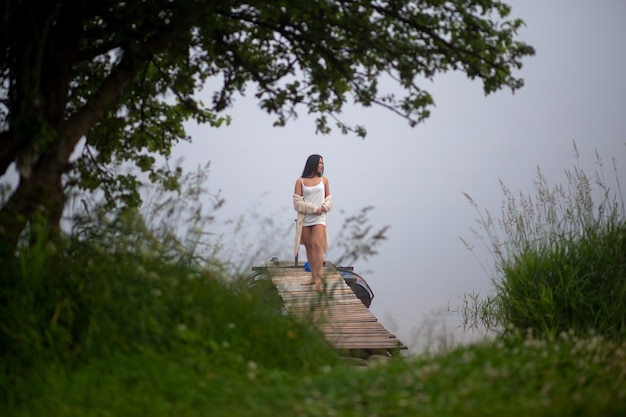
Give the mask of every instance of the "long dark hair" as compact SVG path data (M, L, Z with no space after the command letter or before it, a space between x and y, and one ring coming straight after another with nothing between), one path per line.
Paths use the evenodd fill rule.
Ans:
M316 176L323 176L323 168L322 172L318 172L318 166L321 159L323 159L321 155L315 154L309 156L307 160L301 178L310 178Z

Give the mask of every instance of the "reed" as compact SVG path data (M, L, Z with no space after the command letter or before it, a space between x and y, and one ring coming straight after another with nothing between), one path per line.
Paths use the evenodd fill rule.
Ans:
M531 329L543 335L553 337L564 331L574 330L581 333L593 331L610 338L624 338L626 334L626 230L626 213L619 178L616 159L612 160L613 181L607 181L600 156L596 152L597 170L591 176L578 166L565 171L566 184L551 186L539 168L534 183L534 194L515 194L501 182L503 197L501 216L497 218L486 210L480 210L472 198L466 194L467 200L479 211L478 228L473 234L486 243L494 261L492 277L497 295L488 298L476 308L493 311L488 321L498 323L502 330L514 328ZM574 143L575 156L580 157Z

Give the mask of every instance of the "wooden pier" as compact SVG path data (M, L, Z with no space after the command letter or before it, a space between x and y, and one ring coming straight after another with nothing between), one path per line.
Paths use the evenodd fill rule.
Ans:
M327 341L339 351L348 352L353 356L369 356L375 354L393 355L407 347L386 329L360 300L346 283L337 268L327 261L324 267L324 288L321 293L316 291L313 285L300 285L311 278L311 273L305 271L303 265L294 265L294 261L288 262L274 260L267 263L264 268L253 267L255 271L266 270L283 303L285 310L292 316L312 321L316 327L322 331Z

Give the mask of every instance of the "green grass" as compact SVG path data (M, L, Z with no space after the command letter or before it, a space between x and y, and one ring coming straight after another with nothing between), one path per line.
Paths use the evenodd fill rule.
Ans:
M554 337L564 331L573 330L581 334L592 331L615 340L624 340L626 336L626 211L620 185L616 161L614 161L615 182L610 187L601 169L589 176L579 167L566 171L567 184L551 186L539 169L533 195L515 194L502 184L504 195L502 214L497 218L487 211L480 212L478 237L486 241L494 260L494 284L497 295L473 304L480 313L489 312L484 321L505 331L510 328L531 329L547 337ZM602 169L602 162L598 156L598 166Z
M148 385L165 392L186 385L176 377L197 379L198 375L212 375L217 390L225 380L236 381L232 376L248 372L251 365L283 372L296 371L306 373L339 359L315 329L290 317L278 316L275 309L263 299L247 292L238 277L229 277L216 260L202 260L187 251L170 236L156 237L147 229L138 226L136 215L127 213L113 222L101 225L95 239L93 232L69 237L54 245L42 238L21 249L14 270L0 277L0 353L2 368L0 375L0 403L12 409L36 407L32 415L40 415L58 401L84 401L97 407L128 391ZM125 397L138 407L160 407L160 399Z
M27 400L5 406L5 415L18 416L245 416L438 416L560 416L573 415L596 416L621 416L626 410L626 345L618 345L598 337L576 339L565 333L560 339L550 341L519 337L500 342L461 348L440 355L398 359L361 369L338 364L323 366L314 371L304 372L264 367L251 362L232 361L233 369L218 368L199 354L176 352L166 355L147 350L133 354L120 354L101 360L91 360L74 368L52 364L38 369L23 382L30 395Z
M506 313L506 322L520 328L533 327L548 335L553 335L567 329L595 330L608 337L623 338L626 334L626 234L625 223L621 230L611 225L588 230L579 239L564 239L552 248L532 248L515 255L510 263L503 267L504 278L499 285L502 308Z
M464 310L467 317L494 325L502 331L492 340L441 352L374 360L362 368L342 359L309 324L277 313L277 306L261 287L247 290L246 279L219 262L211 245L201 245L202 232L180 237L167 221L155 229L138 213L126 210L115 215L77 220L72 234L53 244L34 228L13 259L15 268L0 275L0 415L12 417L65 416L169 416L253 416L257 417L402 416L462 417L467 416L626 416L625 260L626 246L623 204L589 205L589 180L577 174L577 193L569 194L539 184L539 204L531 211L528 198L520 210L511 200L502 222L508 240L493 232L494 255L497 265L496 296L482 301L472 294ZM178 218L170 209L164 219Z

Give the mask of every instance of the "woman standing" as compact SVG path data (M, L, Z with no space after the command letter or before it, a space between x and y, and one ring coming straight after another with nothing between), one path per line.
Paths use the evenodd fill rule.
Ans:
M315 154L308 157L301 177L297 179L293 197L294 209L298 212L294 256L298 254L300 243L304 244L312 275L311 279L303 283L303 285L315 285L316 291L321 291L323 287L322 275L324 259L324 255L329 247L329 242L327 228L327 214L333 208L328 179L323 175L324 171L323 158L319 155Z

